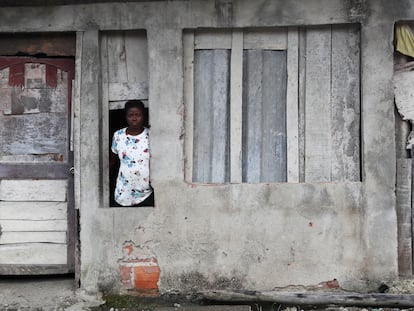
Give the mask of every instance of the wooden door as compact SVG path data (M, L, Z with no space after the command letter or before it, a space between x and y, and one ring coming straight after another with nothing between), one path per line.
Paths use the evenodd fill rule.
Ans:
M71 171L73 163L73 153L71 149L71 102L72 82L74 78L74 59L57 59L18 57L0 57L0 274L16 275L33 274L56 274L74 272L75 232L75 212L73 204L73 177Z

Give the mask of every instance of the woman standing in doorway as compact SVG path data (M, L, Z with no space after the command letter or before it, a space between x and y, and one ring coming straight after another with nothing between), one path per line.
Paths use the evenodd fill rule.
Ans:
M154 206L154 201L153 190L150 184L149 169L150 156L149 129L144 127L145 121L145 108L143 103L138 100L130 100L125 103L125 115L128 126L119 130L114 133L112 143L111 149L113 153L113 158L111 165L113 167L113 159L119 158L120 164L114 196L116 203L122 206Z

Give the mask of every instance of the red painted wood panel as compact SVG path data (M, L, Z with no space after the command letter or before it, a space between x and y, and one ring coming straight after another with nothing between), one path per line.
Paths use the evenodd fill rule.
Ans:
M57 87L57 67L49 65L46 65L46 85L50 87L55 88Z
M24 86L24 78L25 68L24 63L18 63L20 64L16 64L10 67L9 76L9 85L12 86Z

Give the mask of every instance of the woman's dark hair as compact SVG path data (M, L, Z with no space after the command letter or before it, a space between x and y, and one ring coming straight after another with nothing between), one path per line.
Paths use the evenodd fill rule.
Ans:
M125 104L124 111L125 109L125 114L127 113L129 109L133 108L137 108L141 110L144 114L145 112L145 107L142 101L140 100L128 100Z

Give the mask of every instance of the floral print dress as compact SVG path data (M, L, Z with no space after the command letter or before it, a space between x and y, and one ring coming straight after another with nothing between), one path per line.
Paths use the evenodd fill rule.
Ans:
M152 194L149 177L149 162L150 158L149 143L149 130L144 128L143 132L137 135L130 135L126 133L126 127L115 132L113 137L111 149L113 153L117 154L120 160L120 166L115 189L115 201L122 206L131 206L140 203Z

